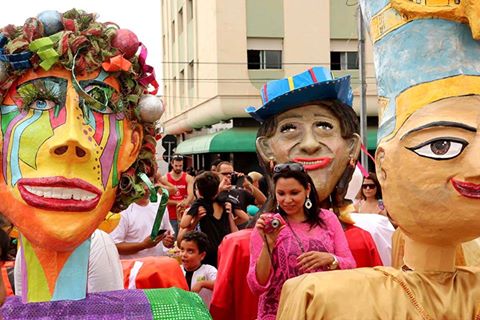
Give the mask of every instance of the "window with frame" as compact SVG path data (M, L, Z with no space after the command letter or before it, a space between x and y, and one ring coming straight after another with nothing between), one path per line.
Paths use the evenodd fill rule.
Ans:
M358 52L354 51L340 52L336 51L332 51L330 54L330 59L331 63L330 70L358 70L359 68Z
M248 69L282 69L282 50L247 50Z

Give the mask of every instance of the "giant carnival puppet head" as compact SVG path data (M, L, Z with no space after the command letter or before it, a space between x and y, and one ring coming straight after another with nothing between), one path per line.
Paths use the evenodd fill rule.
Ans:
M425 243L440 245L452 245L480 236L480 219L478 215L480 203L480 164L478 157L480 142L478 132L480 126L480 5L478 1L470 0L448 1L430 1L386 0L361 0L363 15L370 24L370 32L373 43L380 104L379 146L377 150L377 172L382 188L385 203L389 213L409 238Z
M138 40L135 34L114 24L96 22L96 15L73 9L62 14L55 11L47 11L27 20L23 26L8 25L0 30L0 101L1 121L0 210L18 227L26 243L34 247L54 251L72 251L88 238L110 210L116 212L124 209L145 191L137 175L144 173L153 180L156 170L154 128L163 111L162 102L154 94L157 86L152 67L146 65L146 49Z
M262 87L261 94L263 104L261 108L250 107L245 110L254 118L262 123L257 135L257 149L260 160L267 172L270 172L273 163L298 162L302 164L314 181L320 200L326 206L335 208L343 205L343 199L360 150L360 139L358 133L358 121L356 115L351 106L353 97L350 85L350 76L334 79L329 71L322 67L314 67L302 73L286 78L269 82Z

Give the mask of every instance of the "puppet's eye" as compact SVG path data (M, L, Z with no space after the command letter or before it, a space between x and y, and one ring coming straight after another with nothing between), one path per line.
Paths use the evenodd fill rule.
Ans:
M408 149L423 157L425 157L437 160L445 160L454 158L461 154L465 148L469 143L463 139L448 137L435 138L437 139L430 140L415 147L409 148Z
M288 123L289 124L285 124L281 126L280 131L281 132L283 133L287 132L291 132L293 131L297 128L294 124Z

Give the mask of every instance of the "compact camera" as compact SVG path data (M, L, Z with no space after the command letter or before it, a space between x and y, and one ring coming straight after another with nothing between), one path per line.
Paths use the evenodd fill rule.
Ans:
M267 233L271 233L273 232L282 226L285 225L285 221L281 215L277 213L267 213L265 217L263 218L265 222L264 232Z
M245 176L243 175L239 176L235 171L234 173L232 173L230 178L231 184L232 185L236 186L238 188L244 187L243 186L245 178Z

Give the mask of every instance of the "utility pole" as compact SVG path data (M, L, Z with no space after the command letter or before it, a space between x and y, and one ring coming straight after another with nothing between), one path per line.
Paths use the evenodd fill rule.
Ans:
M364 27L363 18L361 12L360 6L358 6L358 35L359 69L359 77L361 89L360 92L360 134L362 138L362 142L366 148L367 146L367 117L366 94L367 88L366 84L365 63L365 31ZM364 168L368 171L368 159L367 155L362 151L360 161Z

